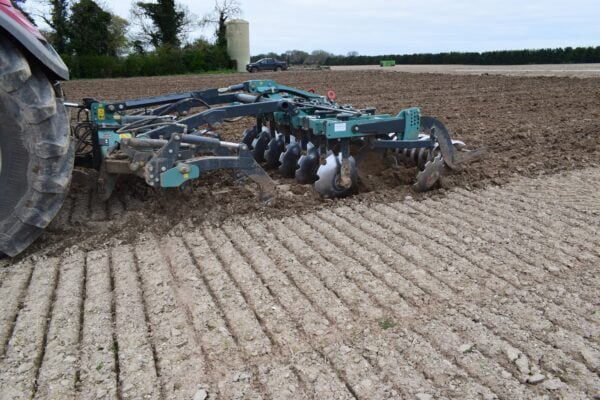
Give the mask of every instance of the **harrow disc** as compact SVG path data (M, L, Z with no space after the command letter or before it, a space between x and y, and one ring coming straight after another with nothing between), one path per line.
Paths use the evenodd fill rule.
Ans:
M412 187L418 192L424 192L430 190L435 187L435 185L439 183L441 177L451 171L450 170L440 155L438 155L431 161L427 162L424 169L417 174L416 182Z
M253 148L253 155L254 159L258 162L265 162L265 152L271 139L271 136L268 130L262 130L258 136L258 138L254 141Z
M249 149L253 149L253 143L256 139L258 135L258 131L256 126L253 126L253 127L246 129L243 134L242 143L244 143L248 148Z
M432 160L433 158L433 154L431 150L426 148L421 148L416 151L416 161L417 167L420 171L424 170L427 162Z
M295 176L296 170L298 166L298 161L301 155L301 147L299 143L294 141L288 145L285 151L281 155L279 160L280 162L279 171L281 175L287 178L292 178Z
M265 168L269 169L273 169L279 167L280 163L279 159L285 148L285 143L284 138L282 134L276 134L276 136L270 140L268 144L267 149L264 153L265 162Z
M319 149L315 147L311 147L307 150L307 154L300 157L298 161L298 167L295 171L295 177L298 182L302 184L307 184L315 182L317 178L317 171L319 167Z
M341 154L336 155L331 152L326 159L326 163L320 166L317 172L318 179L315 183L315 189L323 198L337 198L344 197L355 192L358 185L358 175L355 158L351 156L346 160L346 166L344 166ZM343 182L344 175L349 178L349 182ZM342 168L348 168L349 170L342 174Z

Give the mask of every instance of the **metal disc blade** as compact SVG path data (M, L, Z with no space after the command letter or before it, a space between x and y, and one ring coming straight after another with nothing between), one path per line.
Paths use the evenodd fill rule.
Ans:
M319 166L319 153L318 148L314 147L307 151L307 154L300 157L298 161L298 167L295 171L295 178L299 183L304 184L313 183L317 178L316 172Z
M335 191L335 185L336 175L340 172L341 160L332 153L330 153L326 158L326 162L324 165L320 165L317 172L318 179L315 183L315 189L322 197L331 198ZM341 155L339 155L340 159Z
M277 134L275 138L271 139L264 154L265 162L265 168L270 169L277 168L280 164L279 159L284 149L285 145L283 135Z
M253 143L256 138L258 133L257 131L257 127L255 125L254 127L246 129L243 134L242 143L246 144L249 150L253 148Z
M427 162L423 171L420 171L417 175L417 180L413 187L416 191L420 192L424 192L429 190L433 188L443 175L447 174L449 170L441 156L436 156L433 161Z
M415 164L416 166L417 160L417 155L418 149L416 148L414 148L410 150L409 157L410 162Z
M417 155L417 166L419 170L423 170L424 169L427 162L428 161L430 161L430 155L431 153L429 149L425 148L422 148L418 150Z
M298 163L301 153L301 148L299 142L295 142L288 145L286 151L282 153L279 160L281 164L279 167L279 170L282 175L287 178L294 178Z
M253 157L258 162L265 162L264 156L265 150L266 150L271 139L271 134L266 130L262 130L258 137L258 138L254 144Z
M455 150L451 139L447 129L440 121L432 117L422 116L421 119L421 126L425 131L433 134L438 145L439 150L444 160L446 166L451 169L455 169L455 164L454 160Z

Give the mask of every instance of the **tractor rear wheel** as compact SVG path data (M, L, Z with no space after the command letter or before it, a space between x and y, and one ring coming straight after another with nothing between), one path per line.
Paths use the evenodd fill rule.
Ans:
M6 37L0 36L0 255L16 256L37 239L59 211L69 188L73 166L73 149L70 142L69 123L66 111L61 99L57 97L53 86L41 67L33 62L29 63L22 51Z

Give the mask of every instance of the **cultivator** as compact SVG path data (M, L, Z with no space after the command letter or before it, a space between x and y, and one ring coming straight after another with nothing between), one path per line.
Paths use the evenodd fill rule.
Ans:
M269 80L253 80L229 87L111 103L86 99L80 105L68 104L80 108L78 122L74 129L74 136L77 141L77 162L100 169L100 188L105 197L109 197L119 174L134 174L143 178L152 187L178 187L210 170L232 169L258 183L263 201L268 203L273 200L275 189L273 182L265 170L277 169L282 177L296 179L299 183L312 184L319 195L326 198L345 197L358 189L358 170L364 156L370 152L379 152L385 158L415 165L419 170L414 188L419 191L429 190L445 175L476 156L478 152L466 150L463 142L451 140L445 126L435 118L421 116L418 108L405 109L396 115L376 114L373 108L360 109L338 103L332 90L325 96L281 85ZM222 124L246 116L254 117L257 122L243 132L241 143L223 141L215 130ZM206 110L190 114L191 110L199 108Z

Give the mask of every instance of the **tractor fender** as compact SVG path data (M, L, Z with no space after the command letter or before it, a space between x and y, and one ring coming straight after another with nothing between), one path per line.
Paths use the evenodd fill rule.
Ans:
M38 61L43 66L48 70L51 79L62 80L69 80L69 72L67 67L64 62L52 46L48 43L34 26L16 9L8 2L0 0L0 35L12 37L27 53Z

